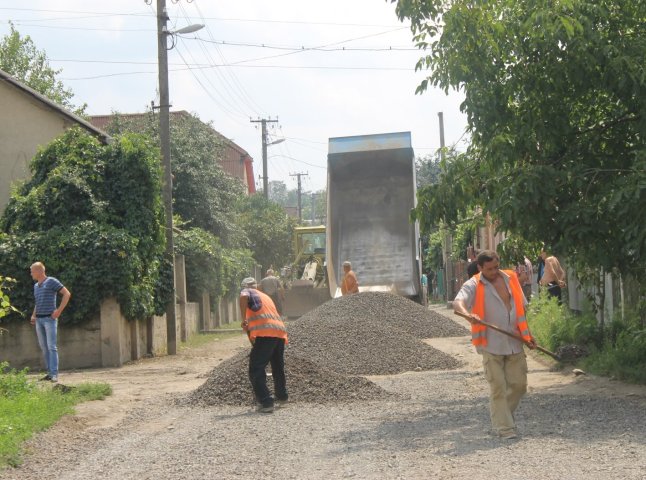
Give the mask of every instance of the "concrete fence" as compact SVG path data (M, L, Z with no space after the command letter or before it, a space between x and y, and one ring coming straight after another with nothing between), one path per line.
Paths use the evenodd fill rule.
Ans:
M59 325L58 334L58 346L61 370L79 368L118 367L127 362L147 356L158 356L167 354L167 332L165 315L132 321L126 320L121 313L119 305L113 297L102 302L99 314L82 325ZM227 324L239 322L238 296L232 296L222 299L212 313L208 294L203 295L199 303L187 301L184 277L184 258L178 255L177 261L176 290L177 294L176 323L176 338L185 341L192 336L202 332L209 331ZM8 361L13 368L28 367L33 370L44 367L42 355L38 344L34 327L27 320L3 325L7 331L0 335L0 361Z

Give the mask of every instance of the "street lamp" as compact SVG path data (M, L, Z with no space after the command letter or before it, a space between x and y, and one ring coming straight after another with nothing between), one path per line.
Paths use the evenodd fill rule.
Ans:
M158 53L160 105L159 109L160 145L162 155L163 177L163 199L166 219L165 223L166 245L164 257L171 267L173 285L171 298L166 307L167 337L167 348L169 356L177 353L175 294L175 274L173 233L172 180L170 148L169 103L168 58L168 51L167 38L176 34L191 33L201 29L205 25L190 25L173 32L168 32L166 24L169 18L164 0L157 0Z

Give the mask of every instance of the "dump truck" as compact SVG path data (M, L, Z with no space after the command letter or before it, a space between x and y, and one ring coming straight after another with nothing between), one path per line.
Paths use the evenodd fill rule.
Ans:
M289 318L297 318L313 309L330 299L326 268L326 228L324 224L319 226L296 227L294 231L293 249L294 253L294 260L290 266L280 272L286 286L283 314Z
M331 297L340 297L340 286L344 273L342 267L344 261L350 261L359 281L359 291L387 291L421 302L421 264L419 224L410 222L410 211L416 206L416 185L414 156L410 132L391 133L330 138L328 146L327 194L326 262L329 288Z

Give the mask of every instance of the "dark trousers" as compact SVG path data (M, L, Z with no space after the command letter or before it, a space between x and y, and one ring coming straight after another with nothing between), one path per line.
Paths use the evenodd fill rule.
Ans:
M549 295L557 298L558 299L558 303L561 304L562 300L562 292L561 287L557 284L559 283L552 282L547 285L547 290Z
M256 337L251 352L249 360L249 376L256 399L264 407L273 406L274 400L271 395L267 386L266 377L266 365L271 364L275 395L278 400L288 400L288 395L286 385L286 380L284 368L284 353L285 343L283 339L271 337Z

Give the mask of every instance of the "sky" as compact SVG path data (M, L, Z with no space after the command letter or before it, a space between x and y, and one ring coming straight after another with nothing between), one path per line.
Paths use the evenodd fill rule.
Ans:
M257 188L262 186L262 146L260 124L250 120L269 119L269 142L286 139L268 147L268 181L284 181L289 190L297 187L296 173L301 173L303 191L317 191L325 188L328 138L405 131L410 131L416 157L430 155L440 147L439 111L443 113L446 145L466 150L466 116L459 111L464 95L432 88L420 96L414 90L425 77L425 72L415 72L415 65L422 53L415 48L408 23L398 21L394 5L384 0L227 0L166 0L171 32L193 24L206 25L195 33L174 36L175 46L168 52L171 111L188 110L246 150L253 158ZM87 104L87 115L142 112L158 101L158 80L156 0L113 0L109 2L80 0L0 0L0 38L10 32L9 20L23 36L29 35L39 50L44 50L53 68L62 70L58 77L75 95L72 101L75 105Z

